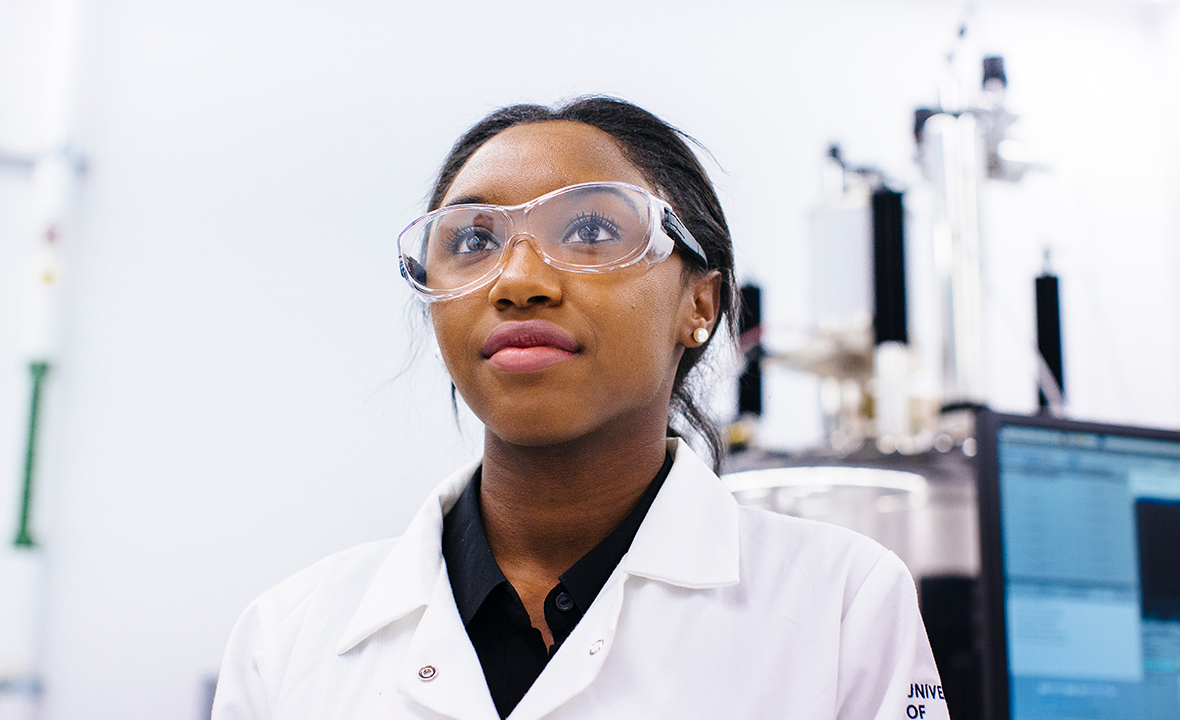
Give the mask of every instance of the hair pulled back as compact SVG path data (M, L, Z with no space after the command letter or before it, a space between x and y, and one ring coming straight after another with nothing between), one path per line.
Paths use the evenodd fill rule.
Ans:
M708 261L707 271L718 270L721 276L721 303L717 326L733 334L738 298L734 285L734 262L732 240L721 206L706 172L685 140L698 144L694 139L644 109L622 100L608 97L584 97L554 108L529 104L514 105L497 110L480 121L458 140L446 158L433 189L428 209L432 211L440 207L455 178L475 152L486 142L504 130L519 125L560 120L584 123L605 132L617 142L624 155L673 209L679 218L705 250ZM696 348L686 348L676 372L671 397L671 414L682 418L710 447L715 471L719 471L724 446L718 429L700 405L688 377L712 342L712 338ZM681 434L669 418L668 433L673 437ZM702 272L685 263L686 273Z

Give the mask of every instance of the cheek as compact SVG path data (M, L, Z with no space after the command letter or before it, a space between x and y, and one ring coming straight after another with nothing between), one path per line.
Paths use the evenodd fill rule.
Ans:
M447 337L445 333L445 324L440 317L440 313L433 306L430 311L430 321L435 340L444 358L446 357Z
M680 298L678 294L679 284L669 287L669 283L634 283L599 309L604 320L600 328L602 347L608 350L610 364L625 370L617 376L624 384L639 383L662 386L668 373L674 373L681 351L678 341L680 321Z
M454 378L457 371L462 371L462 363L456 362L466 342L466 331L472 324L465 320L467 314L463 312L462 299L433 305L430 312L431 321L436 341L449 374Z

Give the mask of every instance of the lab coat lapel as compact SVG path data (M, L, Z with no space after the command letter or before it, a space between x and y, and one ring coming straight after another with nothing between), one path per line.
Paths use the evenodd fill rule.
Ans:
M585 615L581 619L511 714L507 720L534 720L545 716L587 688L599 673L613 645L623 600L626 573L617 567Z
M475 461L454 473L436 488L413 519L377 574L337 645L337 654L344 654L381 628L405 616L431 601L439 574L445 575L440 542L444 514L452 507L469 481L479 463Z
M396 684L399 692L411 700L433 711L458 720L498 720L499 716L490 695L479 660L458 614L447 574L441 571L433 594L415 631L402 665L397 672Z

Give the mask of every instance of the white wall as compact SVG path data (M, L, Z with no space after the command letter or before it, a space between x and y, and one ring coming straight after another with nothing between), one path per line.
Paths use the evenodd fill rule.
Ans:
M913 185L911 112L936 100L936 78L960 16L958 3L930 0L837 0L827 3L605 2L559 10L551 3L264 2L83 2L73 128L89 159L66 240L64 343L47 402L38 522L48 571L44 718L196 718L205 674L214 673L235 615L261 590L330 551L399 532L439 477L478 451L478 429L461 436L451 419L445 379L427 350L404 376L413 307L395 269L393 238L421 208L434 170L460 131L495 106L596 92L622 94L685 128L712 150L723 170L716 176L738 245L741 273L764 283L767 322L786 331L807 325L805 278L799 256L825 144L839 139L853 161L876 164ZM1067 382L1076 416L1180 427L1180 351L1175 160L1176 27L1170 9L1119 1L982 3L974 24L980 49L1007 57L1012 105L1057 172L989 194L989 286L1013 347L1031 339L1031 284L1046 236L1056 248L1065 292ZM24 360L7 330L21 311L16 268L31 246L21 216L25 178L0 168L0 499L0 539L8 537L27 400ZM0 149L37 142L39 34L50 21L29 2L0 0ZM772 382L770 435L785 446L809 443L816 425L811 381L787 376ZM999 359L997 402L1017 411L1034 402L1023 361Z

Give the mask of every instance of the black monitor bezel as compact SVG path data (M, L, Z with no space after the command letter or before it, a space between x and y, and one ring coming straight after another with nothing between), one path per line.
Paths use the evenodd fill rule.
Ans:
M1010 720L1009 680L1004 596L1002 538L1000 532L1000 509L997 443L998 433L1004 426L1014 426L1122 436L1142 439L1161 440L1180 443L1180 431L1164 429L1069 420L1046 415L1029 416L999 413L984 409L977 412L975 420L975 436L977 444L977 484L980 533L981 573L981 648L983 676L984 717L990 720Z

